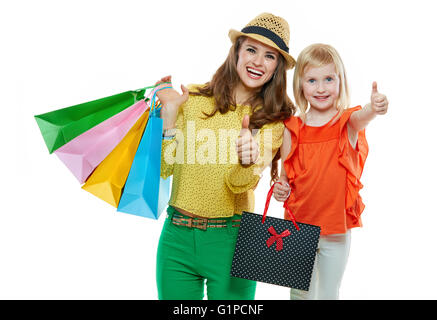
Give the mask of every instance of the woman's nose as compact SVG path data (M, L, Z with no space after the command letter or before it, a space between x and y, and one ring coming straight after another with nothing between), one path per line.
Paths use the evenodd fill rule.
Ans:
M254 54L252 61L255 64L253 65L260 66L262 65L262 55L260 54L256 54L255 56Z

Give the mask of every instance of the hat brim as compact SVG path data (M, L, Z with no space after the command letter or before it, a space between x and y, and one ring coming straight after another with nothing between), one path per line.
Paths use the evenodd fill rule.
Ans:
M261 35L252 33L245 33L232 29L231 29L228 34L230 39L234 44L236 40L236 39L240 37L241 36L245 36L251 38L269 46L279 51L281 54L285 59L287 63L287 69L291 69L295 66L296 62L294 58L288 53L285 51L281 49L271 40Z

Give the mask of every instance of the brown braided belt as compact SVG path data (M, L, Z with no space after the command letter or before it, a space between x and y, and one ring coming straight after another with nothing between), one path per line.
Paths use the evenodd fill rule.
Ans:
M172 224L178 225L190 228L196 228L204 230L208 228L224 228L228 226L228 220L211 219L201 218L193 218L185 216L174 214L172 218ZM239 227L241 219L232 220L232 227Z

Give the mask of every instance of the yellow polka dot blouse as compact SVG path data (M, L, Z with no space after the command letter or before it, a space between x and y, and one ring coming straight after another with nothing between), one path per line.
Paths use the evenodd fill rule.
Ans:
M161 168L161 177L166 178L173 175L172 189L169 204L197 215L210 218L228 217L247 211L254 212L254 190L260 178L262 172L269 164L281 145L284 126L282 121L268 124L262 127L255 136L260 148L260 155L256 163L248 167L243 167L238 161L235 143L240 132L244 115L251 114L251 107L238 105L235 109L223 114L217 112L214 116L207 118L204 113L211 114L214 109L214 98L190 95L188 100L180 107L176 124L176 138L169 140L163 140ZM193 91L193 85L188 88Z

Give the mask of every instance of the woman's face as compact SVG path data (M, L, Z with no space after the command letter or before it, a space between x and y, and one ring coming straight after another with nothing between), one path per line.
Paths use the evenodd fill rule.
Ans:
M237 72L242 84L249 89L256 89L260 88L272 78L278 64L279 52L275 49L251 38L246 38L240 48L238 53Z

